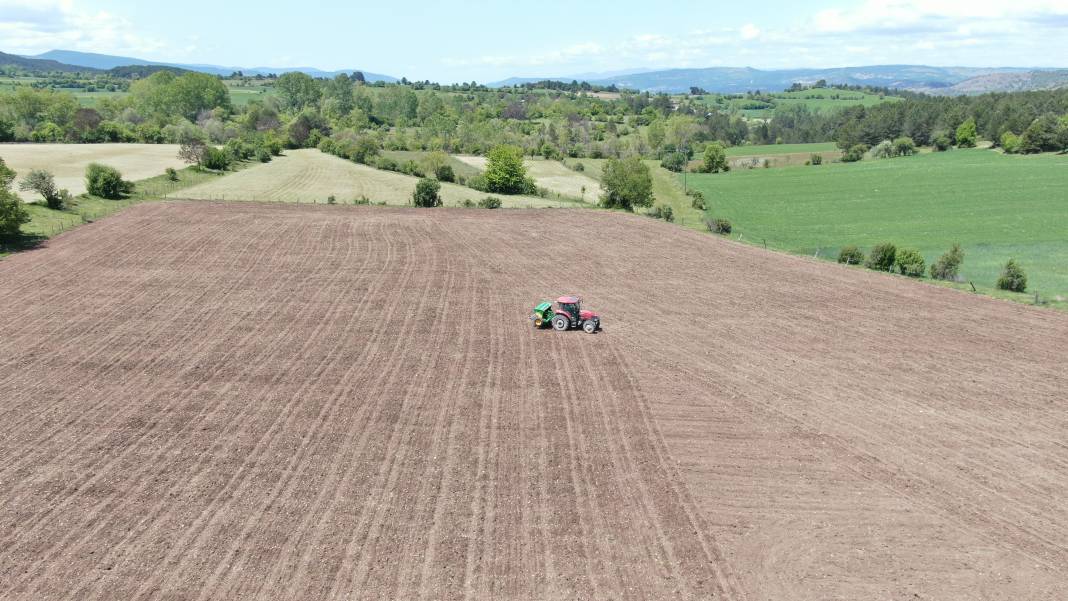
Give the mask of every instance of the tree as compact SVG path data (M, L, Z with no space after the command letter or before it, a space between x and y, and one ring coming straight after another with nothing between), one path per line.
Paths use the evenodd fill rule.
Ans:
M321 95L321 91L317 82L311 77L304 73L295 71L282 74L278 79L275 86L285 107L299 111L312 104L317 103Z
M647 207L653 205L652 178L648 168L636 155L625 159L609 159L603 167L602 184L604 192L600 200L602 206L609 208L620 208L632 211L635 207Z
M30 217L19 197L10 191L10 186L16 176L16 172L6 166L5 162L0 157L0 235L11 236L16 235L20 232L21 225L30 221Z
M455 182L455 173L450 165L445 164L437 167L434 172L436 179L443 182Z
M970 118L959 125L956 131L956 138L957 146L961 148L973 148L976 146L977 138L976 123L974 119Z
M48 207L52 209L59 210L63 209L66 196L69 196L64 189L63 194L56 186L53 174L45 170L35 170L30 171L29 173L19 185L19 189L23 191L32 191L41 195L46 202Z
M706 146L704 153L703 162L700 170L705 173L716 173L729 171L729 166L725 150L721 144L717 142L712 142Z
M108 199L118 199L125 195L130 194L133 190L133 184L122 179L119 171L112 167L91 162L86 169L86 175L87 191L93 195Z
M842 162L858 162L862 160L869 149L867 145L863 144L855 144L848 149L843 155L841 159Z
M494 147L489 153L487 167L484 175L488 192L504 194L518 194L531 191L531 184L528 180L526 170L523 164L523 152L519 147L507 145Z
M1029 125L1020 138L1019 143L1019 151L1023 153L1028 154L1061 150L1058 138L1058 130L1062 124L1053 114L1046 114L1036 119Z
M952 281L957 279L960 265L962 264L964 257L964 253L960 245L955 243L950 250L945 253L934 263L930 266L930 274L933 279Z
M1026 291L1027 283L1027 277L1024 271L1014 259L1009 259L997 281L997 289L1018 292L1022 292Z
M440 189L440 183L433 179L427 178L423 178L418 181L413 196L413 204L417 207L429 208L442 206L442 200L439 193Z
M193 138L194 139L188 139L184 142L180 144L177 156L179 159L187 163L202 166L207 153L208 147L202 140Z

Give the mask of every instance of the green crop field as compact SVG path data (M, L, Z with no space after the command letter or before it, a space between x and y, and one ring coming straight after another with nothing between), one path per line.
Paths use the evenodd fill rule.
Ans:
M866 250L883 240L919 250L930 264L955 241L961 243L966 254L961 276L984 288L992 287L1004 263L1010 258L1018 259L1029 274L1029 288L1053 299L1068 295L1068 155L1012 156L976 149L850 164L743 171L711 175L689 174L688 184L704 192L714 215L732 220L734 236L795 253L833 257L843 245L856 244Z

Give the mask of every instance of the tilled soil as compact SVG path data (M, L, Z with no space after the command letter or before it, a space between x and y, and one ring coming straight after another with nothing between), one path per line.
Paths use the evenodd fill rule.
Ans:
M162 203L143 205L60 236L42 248L0 260L0 599L1054 599L1068 597L1068 316L748 247L639 217L587 211L418 210L254 204ZM569 291L604 317L604 333L533 331L525 316L535 303Z

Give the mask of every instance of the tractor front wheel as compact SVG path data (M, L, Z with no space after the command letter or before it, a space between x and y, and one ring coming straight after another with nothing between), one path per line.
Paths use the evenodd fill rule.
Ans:
M555 315L552 321L552 325L554 329L558 331L562 331L567 330L570 324L568 320L565 316L561 315Z
M598 323L594 320L586 320L583 325L583 330L587 333L592 334L596 332L598 328Z

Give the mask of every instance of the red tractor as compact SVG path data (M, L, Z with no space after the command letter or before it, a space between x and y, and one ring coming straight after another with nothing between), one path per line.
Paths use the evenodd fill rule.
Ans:
M555 305L546 301L536 306L530 318L536 328L543 328L551 325L555 330L560 331L576 328L580 328L589 333L595 333L601 329L601 323L599 315L591 311L581 309L581 301L578 297L570 296L562 296L557 299Z

